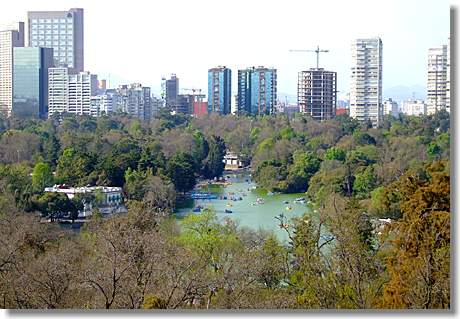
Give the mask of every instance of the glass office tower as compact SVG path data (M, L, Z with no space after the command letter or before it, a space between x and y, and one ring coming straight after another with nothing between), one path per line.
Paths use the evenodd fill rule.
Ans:
M84 71L84 10L76 7L67 11L38 11L28 12L28 34L29 46L34 47L46 47L54 49L54 65L57 67L69 67L69 74L75 74Z
M222 115L229 114L231 111L231 70L223 66L218 66L220 67L209 69L208 72L208 113L212 112L216 112Z
M238 71L238 95L237 99L238 103L238 112L255 115L264 115L273 114L277 98L277 74L276 69L261 67L256 68L252 67Z
M53 48L16 47L13 53L14 57L13 61L13 116L24 118L46 118L48 111L48 69L53 66Z

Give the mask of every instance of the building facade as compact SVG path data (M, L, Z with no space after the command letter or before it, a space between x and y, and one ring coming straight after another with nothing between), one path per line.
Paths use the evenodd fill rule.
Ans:
M34 11L28 12L28 44L32 47L46 47L54 49L54 65L57 67L68 67L71 74L76 74L84 71L84 13L83 9L77 8L73 8L67 11Z
M394 117L398 117L399 111L398 103L390 98L388 100L384 101L383 107L383 111L384 115L390 115Z
M352 44L352 61L351 76L350 99L350 116L361 121L371 121L374 127L378 126L381 121L383 116L382 93L382 59L383 47L381 39L377 37L378 38L360 39L355 40Z
M144 87L138 83L134 83L129 85L123 85L119 86L117 90L116 103L115 109L120 112L126 113L139 119L144 120L150 120L152 116L151 93L150 87Z
M450 67L450 62L448 63L448 45L443 45L435 48L430 48L428 52L428 70L427 93L427 114L433 114L442 109L446 109L449 103L449 109L450 107L450 78L449 81L449 89L448 86L448 70Z
M12 112L14 117L27 118L46 118L48 113L48 69L53 66L53 48L48 48L14 47L13 80L13 105Z
M312 68L307 71L302 71L298 73L298 80L297 95L298 105L301 112L310 116L316 120L322 121L334 118L336 114L337 96L337 76L336 72L327 71L321 68Z
M91 104L91 97L97 94L97 75L92 74L89 72L81 72L77 74L69 74L69 69L65 67L49 68L49 117L56 113L61 113L65 112L80 115L92 115Z
M277 69L261 67L257 68L253 67L242 70L238 70L238 82L237 109L239 113L243 113L256 115L273 114L277 98Z
M43 192L58 193L64 193L69 199L73 199L78 194L91 194L93 195L98 194L100 198L97 203L97 207L102 214L105 215L117 213L123 213L127 211L123 201L123 193L121 187L94 186L88 187L71 187L64 185L55 185L52 187L46 187ZM78 218L83 218L90 217L92 214L93 208L91 203L85 202L83 199L84 209L78 213Z
M165 81L165 106L169 108L174 108L172 107L176 106L179 92L179 78L177 78L176 74L171 74L171 75L170 79L166 80Z
M0 26L0 114L5 117L10 117L12 113L13 103L13 48L18 47L24 47L24 22L17 22Z
M232 97L231 92L231 70L224 66L220 66L208 70L208 113L215 112L223 115L231 113L231 101Z
M197 101L193 103L193 115L196 116L202 116L207 114L208 110L208 102L198 101Z
M70 74L68 84L69 84L68 95L69 93L68 102L68 107L67 112L74 114L83 115L91 115L91 97L96 94L97 86L97 75L92 74L88 72L81 72L77 74Z
M426 115L427 113L427 104L422 100L407 100L402 102L401 109L401 113L406 114L404 115L415 116Z
M52 116L53 114L66 112L68 111L69 97L69 79L68 68L62 67L54 68L49 68L48 73L48 116Z

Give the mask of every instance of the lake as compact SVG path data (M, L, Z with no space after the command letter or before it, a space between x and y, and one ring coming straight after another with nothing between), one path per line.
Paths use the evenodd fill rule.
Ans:
M245 226L256 230L259 229L271 230L275 233L279 240L284 241L288 239L287 232L279 227L280 221L274 218L282 213L288 218L300 216L312 210L304 203L295 202L296 198L304 197L305 193L291 194L267 194L267 191L258 187L256 183L252 181L248 173L242 173L230 174L228 173L223 175L232 184L224 186L212 184L211 186L194 190L200 192L207 192L215 194L220 198L208 200L197 199L190 203L189 207L179 209L175 214L179 219L190 214L201 214L198 212L193 212L193 207L199 205L213 210L220 219L228 218L238 221L239 226ZM233 201L229 198L233 197L242 198L242 200ZM263 203L257 203L258 198L262 199ZM219 199L226 195L228 200ZM226 213L225 210L231 210L233 213Z

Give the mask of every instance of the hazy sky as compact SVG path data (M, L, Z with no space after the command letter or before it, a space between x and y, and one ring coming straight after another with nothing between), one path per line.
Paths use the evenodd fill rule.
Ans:
M72 7L80 7L85 9L85 69L106 78L110 77L110 87L123 83L139 82L150 87L156 93L160 92L161 77L176 72L182 88L202 88L207 94L207 69L221 64L233 69L233 91L236 92L236 75L239 68L262 65L278 68L278 92L296 95L297 72L316 65L316 54L290 53L288 49L314 49L318 44L331 52L320 55L320 67L338 72L338 91L349 92L351 52L350 43L354 38L380 36L383 42L383 89L398 85L426 85L427 51L429 47L446 44L449 36L449 8L450 0L359 1L328 0L304 1L285 0L273 1L245 0L220 1L186 0L151 1L67 0L15 0L1 3L0 22L17 21L26 21L27 11L38 10L66 10Z

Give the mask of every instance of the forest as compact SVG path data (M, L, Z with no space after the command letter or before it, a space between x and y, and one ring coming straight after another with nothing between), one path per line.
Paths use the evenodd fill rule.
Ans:
M2 308L31 309L296 309L450 309L450 115L443 110L431 116L386 118L378 129L344 115L320 123L300 114L290 117L279 115L258 117L212 114L195 118L162 111L151 122L143 122L122 114L99 117L64 115L46 120L0 119L0 300ZM228 149L250 164L253 177L260 187L280 193L305 193L317 213L280 221L290 240L281 243L272 232L245 228L230 220L220 221L213 211L207 210L178 221L173 213L199 181L221 176L224 170L222 159ZM78 232L61 228L57 222L42 222L59 220L63 211L72 212L73 219L81 208L82 198L69 199L63 194L45 193L43 188L64 183L71 186L121 186L128 213L103 218L96 212ZM330 236L322 236L326 228ZM97 196L86 200L98 201Z

